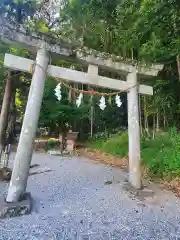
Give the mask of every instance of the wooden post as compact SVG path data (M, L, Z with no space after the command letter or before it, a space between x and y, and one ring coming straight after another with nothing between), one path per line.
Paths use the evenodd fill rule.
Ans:
M40 111L44 90L45 80L49 59L45 47L44 47L37 52L36 65L34 71L27 104L24 118L20 137L14 164L11 181L9 186L8 193L6 201L9 202L17 202L21 196L26 192L27 181L29 173L29 169L31 161L33 149L33 144L37 128Z
M134 72L128 74L127 78L127 82L131 83L135 86L133 87L132 87L128 93L128 126L129 146L129 181L132 186L137 189L141 189L142 187L141 179L140 158L140 133L139 118L138 97L137 75L137 74L134 70Z

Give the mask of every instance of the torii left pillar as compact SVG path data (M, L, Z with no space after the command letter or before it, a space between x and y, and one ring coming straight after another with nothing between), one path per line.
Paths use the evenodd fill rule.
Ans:
M44 90L45 80L49 61L49 57L44 45L43 45L41 49L37 51L36 63L33 75L29 93L28 100L27 104L24 118L20 137L16 155L11 179L8 191L6 202L18 202L25 192L26 190L27 183L31 161L33 150L33 145L35 138L39 117Z

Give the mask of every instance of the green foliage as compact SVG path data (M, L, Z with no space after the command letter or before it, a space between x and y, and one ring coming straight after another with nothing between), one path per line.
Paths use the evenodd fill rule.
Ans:
M94 136L89 140L93 141L98 140L103 140L103 141L107 139L108 139L109 135L108 132L101 132L94 134Z
M14 55L23 57L27 57L29 53L28 52L27 50L23 49L16 48L12 46L9 47L9 52Z
M149 171L150 177L164 178L168 178L170 179L177 176L180 176L180 136L174 128L169 132L158 134L155 139L142 137L141 142L141 150L142 164L146 166ZM126 157L128 156L128 136L126 132L113 136L106 140L98 140L91 142L90 146L91 148L100 150L115 156Z
M87 118L87 107L86 105L79 108L76 107L76 105L68 102L68 92L65 91L65 89L62 89L62 99L60 102L56 99L54 90L56 86L57 83L51 78L47 78L45 86L45 90L43 100L41 111L39 124L43 127L48 127L58 132L64 128L67 123L71 126L75 121L79 121L82 119Z
M160 126L167 127L175 126L179 127L180 118L179 111L180 98L178 93L180 90L180 85L178 82L180 78L178 71L177 56L180 55L180 13L178 10L180 5L178 0L157 1L151 0L146 0L140 1L132 0L114 1L108 0L104 1L100 0L83 1L77 0L70 0L61 11L62 12L61 19L64 24L64 28L60 25L60 36L71 39L81 46L87 46L87 47L121 56L121 60L128 61L132 61L137 63L142 62L148 65L152 63L161 63L165 64L163 71L159 74L158 78L150 79L150 84L154 86L154 96L146 98L147 108L142 110L142 122L147 113L149 124L153 125L153 118L156 119L158 114L160 121ZM108 122L112 115L105 110L103 114L104 118L101 122L101 126L107 127ZM109 115L108 120L105 117ZM102 119L100 115L99 120ZM114 122L116 118L112 121Z
M142 143L142 154L143 162L148 168L152 176L154 176L162 178L167 177L171 178L176 176L180 176L180 150L179 152L180 137L178 133L174 131L169 133L168 133L161 135L160 135L153 140L143 140Z
M144 60L149 62L168 61L176 56L179 52L179 32L180 16L178 11L179 5L178 0L159 1L149 0L140 1L132 0L114 1L108 0L104 1L100 0L84 1L76 0L67 1L66 7L62 9L62 16L67 16L61 21L67 22L68 18L71 31L68 31L69 37L74 36L79 39L83 38L83 44L98 50L102 50L120 55L125 59L129 57ZM65 26L68 29L67 23Z

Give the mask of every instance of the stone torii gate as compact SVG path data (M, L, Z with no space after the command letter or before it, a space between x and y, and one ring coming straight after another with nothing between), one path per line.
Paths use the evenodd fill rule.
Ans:
M20 57L14 56L10 54L5 54L4 64L6 68L31 73L31 69L34 64L32 81L30 89L21 133L14 164L12 176L9 187L6 201L10 203L20 201L20 199L26 191L27 182L33 150L33 144L37 127L43 95L46 76L47 71L50 76L69 82L74 82L98 86L111 89L118 90L127 91L128 97L128 124L129 146L129 183L138 190L142 187L141 181L140 160L140 134L139 119L138 98L138 94L154 95L152 87L144 85L138 85L138 77L156 76L163 66L161 65L151 66L151 68L141 66L139 67L117 61L113 61L110 57L104 59L100 53L92 54L84 54L78 50L74 53L69 47L65 47L61 48L61 46L48 44L41 39L34 37L34 38L27 36L22 32L18 32L6 26L0 24L1 30L0 34L2 42L16 44L19 46L27 48L33 52L37 52L36 61ZM82 72L60 67L49 65L49 52L54 55L64 58L68 58L75 61L80 62L88 66L88 73ZM127 81L123 81L109 78L98 75L98 67L124 74L126 77Z
M18 147L11 181L10 184L7 199L8 202L18 201L19 197L25 192L33 148L33 144L37 127L41 105L42 97L43 99L44 85L47 71L50 76L67 81L94 85L106 88L121 90L129 89L128 94L128 123L129 145L129 181L137 189L141 188L140 158L140 134L139 123L138 100L138 93L152 95L153 91L152 87L143 85L137 86L137 72L136 68L132 69L134 71L127 73L127 82L104 77L97 75L98 71L98 67L90 64L88 73L81 72L65 68L49 65L49 56L44 45L37 53L37 57L35 61L20 57L14 56L10 54L5 54L4 67L25 72L30 72L33 65L35 65L32 81L29 93L28 100Z

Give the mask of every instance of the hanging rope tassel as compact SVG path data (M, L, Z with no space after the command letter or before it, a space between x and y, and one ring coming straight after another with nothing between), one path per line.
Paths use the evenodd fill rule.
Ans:
M61 81L56 87L54 91L55 91L55 95L59 102L60 100L61 102L62 97L61 86Z
M104 96L102 96L100 100L99 106L101 110L104 110L106 107L106 101Z
M82 103L83 98L83 94L81 92L77 98L76 103L77 107L81 107L80 106Z
M117 106L120 107L121 107L122 103L122 102L119 95L116 95L115 100Z

